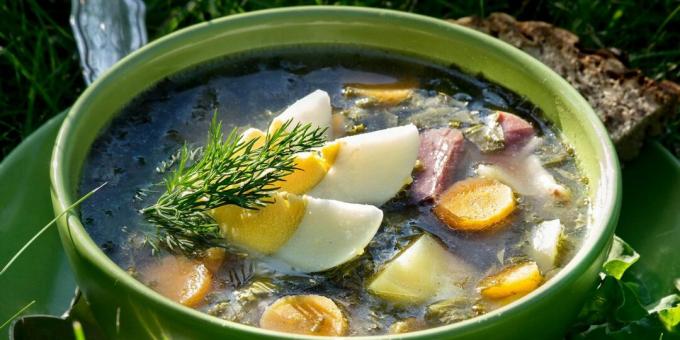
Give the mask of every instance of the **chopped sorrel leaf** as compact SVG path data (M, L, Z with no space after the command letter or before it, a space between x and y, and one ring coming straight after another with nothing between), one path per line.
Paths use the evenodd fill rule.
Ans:
M490 152L500 150L504 148L504 135L503 130L498 121L498 113L494 113L483 118L484 123L471 126L463 130L465 137L476 145L483 152Z

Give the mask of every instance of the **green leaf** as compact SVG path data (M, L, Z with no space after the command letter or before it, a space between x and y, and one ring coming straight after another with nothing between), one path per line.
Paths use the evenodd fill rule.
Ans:
M613 277L606 277L600 284L591 297L583 306L578 316L577 320L576 327L580 326L586 328L590 325L601 324L607 322L608 316L614 312L615 308L619 303L621 294L619 284Z
M621 300L616 310L615 314L616 321L623 323L632 322L648 316L648 311L643 306L640 301L637 294L637 285L622 281L616 281L619 285L621 294L620 295Z
M620 280L627 269L639 259L639 254L630 246L618 236L614 236L614 241L605 264L603 266L603 270L605 274L612 276L618 280Z
M634 281L633 275L622 280L623 275L639 258L638 253L620 238L615 237L614 243L600 275L600 282L590 298L584 305L578 316L577 321L568 332L567 338L580 339L645 339L662 338L677 331L680 323L680 294L672 294L664 297L652 304L644 306L641 301L641 295L645 301L652 300L643 282ZM674 282L677 287L680 280L676 279Z
M676 294L672 294L664 297L654 304L648 307L648 310L650 314L656 313L661 322L668 331L677 331L680 324L680 295Z
M658 316L660 320L663 324L667 330L673 332L678 330L678 326L680 323L680 304L671 308L666 309L658 312Z

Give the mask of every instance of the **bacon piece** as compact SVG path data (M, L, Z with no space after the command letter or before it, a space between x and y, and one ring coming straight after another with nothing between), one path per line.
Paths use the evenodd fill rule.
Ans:
M498 111L498 118L497 120L503 130L505 147L507 148L516 149L525 145L534 135L534 130L530 123L516 115L506 112Z
M462 154L464 145L464 139L462 134L459 130L448 128L439 128L437 129L430 129L421 133L420 137L421 141L419 151L419 158L423 169L415 174L414 182L411 187L410 192L412 202L416 203L433 198L447 187L450 172L455 170L457 161Z

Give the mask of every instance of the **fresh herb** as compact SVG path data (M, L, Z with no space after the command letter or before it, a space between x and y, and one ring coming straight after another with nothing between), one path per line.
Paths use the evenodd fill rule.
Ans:
M600 275L601 279L592 295L580 311L577 322L570 329L567 337L577 339L625 338L648 339L654 338L659 339L667 335L676 334L680 329L680 292L668 295L650 304L644 304L641 298L650 296L644 284L625 273L636 262L639 256L629 245L619 238L615 237L612 249Z
M181 159L184 148L182 148L170 156L167 160L161 161L157 167L156 167L155 171L160 174L164 174L174 167ZM203 148L199 147L188 152L187 157L189 161L194 161L202 154Z
M310 124L292 126L292 120L287 121L278 129L266 135L260 146L259 139L242 140L236 128L224 139L222 131L222 124L213 117L207 142L200 158L191 164L191 158L195 153L190 152L186 144L181 150L176 169L165 180L166 190L155 204L141 210L147 220L156 226L156 233L152 238L150 244L156 249L160 243L171 251L177 251L194 256L204 249L215 246L224 246L218 225L210 213L210 209L230 204L249 209L256 209L271 202L270 194L278 189L274 183L296 170L294 160L295 154L323 145L325 129L312 128Z
M254 267L252 262L246 259L244 259L237 265L229 269L227 272L228 281L233 289L238 289L250 282L254 275Z

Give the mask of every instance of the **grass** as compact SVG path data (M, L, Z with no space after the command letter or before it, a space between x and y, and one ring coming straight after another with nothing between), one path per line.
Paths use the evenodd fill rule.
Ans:
M631 67L642 69L651 78L680 82L680 3L676 0L652 0L648 1L628 0L579 0L565 1L530 0L498 1L472 0L455 1L435 0L422 1L348 0L343 1L259 0L147 0L147 23L150 40L191 24L227 15L260 9L293 5L334 4L380 7L414 12L441 18L456 18L470 15L485 16L494 11L504 11L524 20L544 20L570 30L581 36L581 46L587 49L614 48L625 52L623 56ZM0 160L46 120L70 106L84 88L74 40L68 24L69 6L64 6L64 1L50 0L0 0L0 55ZM676 155L680 157L680 117L676 117L667 127L661 139Z

